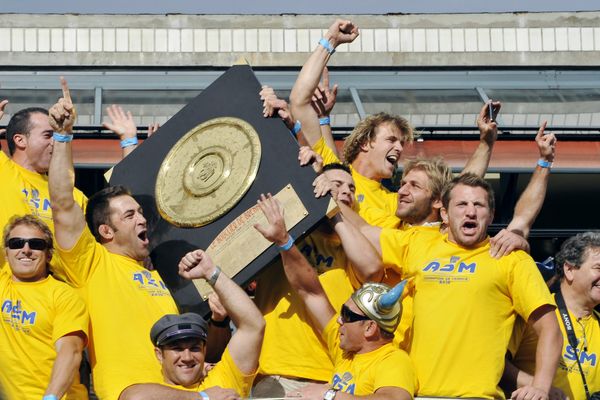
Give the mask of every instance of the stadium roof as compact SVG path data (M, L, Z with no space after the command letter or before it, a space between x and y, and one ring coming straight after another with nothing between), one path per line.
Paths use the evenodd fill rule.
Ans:
M458 2L452 2L445 0L425 0L421 1L405 0L379 0L375 1L353 0L337 0L326 2L314 0L296 1L266 0L254 1L238 0L212 1L180 0L172 2L144 0L132 0L125 2L119 0L87 1L76 2L64 0L49 1L45 0L5 0L0 3L0 13L102 14L426 14L449 13L492 13L515 12L561 12L600 11L600 3L592 0L575 0L567 1L561 0L531 1L514 0L496 1L465 0Z

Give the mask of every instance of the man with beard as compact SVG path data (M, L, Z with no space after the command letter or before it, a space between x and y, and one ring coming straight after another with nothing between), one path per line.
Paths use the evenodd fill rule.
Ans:
M516 314L531 324L540 337L536 353L538 362L533 381L515 392L513 398L547 398L555 371L562 341L556 320L553 315L554 307L548 290L531 258L520 250L498 259L490 256L487 229L493 218L494 198L492 190L488 183L473 175L467 174L455 178L445 188L442 195L441 218L448 228L446 235L437 231L415 228L404 231L365 226L359 230L346 220L335 225L347 254L354 265L371 264L378 255L381 264L391 268L403 278L413 278L415 283L413 333L409 353L414 363L418 382L417 396L494 398L503 396L497 387L504 366L504 356Z

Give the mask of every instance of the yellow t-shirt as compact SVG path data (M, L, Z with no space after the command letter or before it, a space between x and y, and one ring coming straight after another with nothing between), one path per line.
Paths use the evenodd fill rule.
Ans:
M585 376L590 394L600 391L600 314L594 311L592 315L579 319L569 312L569 316L578 342L577 352L581 366ZM556 315L563 337L563 346L556 374L552 385L559 388L571 399L586 399L580 372L576 359L575 352L568 340L562 319L557 308ZM535 357L538 338L536 332L531 326L527 325L513 362L518 368L532 375L535 371Z
M367 178L360 174L350 166L355 185L356 190L355 194L357 202L357 211L365 220L369 221L369 216L364 214L366 208L371 207L382 210L392 219L396 219L395 227L400 223L400 219L395 216L397 208L397 193L390 191L381 185L381 182ZM326 144L322 136L317 143L313 146L313 150L323 158L324 165L341 162L335 154ZM392 221L390 226L394 226Z
M174 385L163 383L163 385L176 389L191 392L200 392L216 386L223 388L232 389L242 398L248 398L256 373L247 375L241 372L231 357L228 347L226 348L220 361L209 371L207 375L196 387L188 388L178 385Z
M2 189L0 191L0 231L3 232L5 226L13 215L18 215L33 214L41 218L49 227L52 232L54 232L54 227L51 210L47 175L31 171L22 167L10 159L4 152L0 150L0 180ZM74 189L73 193L75 200L84 210L87 203L87 199L84 194L77 189ZM0 266L4 264L5 258L3 243L0 242ZM59 262L58 257L52 259L52 266Z
M370 352L361 354L348 354L339 348L339 325L337 321L338 313L328 323L323 333L325 339L334 364L334 374L330 381L331 387L356 396L364 396L372 394L377 390L383 387L399 387L407 391L412 397L415 390L415 377L412 362L407 354L390 343Z
M89 320L85 305L74 289L50 276L38 282L17 282L12 280L11 274L2 273L0 277L0 308L1 312L0 331L0 384L8 399L27 399L38 400L42 398L49 383L56 355L55 342L65 335L80 331L87 335ZM67 393L66 399L88 399L87 391L76 375L74 383ZM9 265L4 267L9 271Z
M498 260L489 256L489 239L473 249L465 249L449 241L447 235L431 230L414 228L403 232L391 229L383 229L380 239L384 264L396 267L404 277L414 277L416 290L414 300L413 338L409 353L414 363L417 377L419 396L500 398L504 395L497 385L502 374L505 354L517 313L526 320L532 312L546 304L552 304L552 298L535 264L530 256L520 250Z
M293 378L300 378L326 382L330 379L333 366L324 343L314 326L312 319L302 300L288 283L280 260L263 272L259 277L255 299L256 304L263 314L266 322L265 333L259 363L259 373L265 375L281 375ZM353 273L345 264L347 260L336 235L322 235L314 233L309 238L298 243L298 248L304 253L311 264L319 266L318 270L327 270L319 278L334 309L338 310L360 284Z
M103 246L96 242L87 226L73 249L67 250L56 248L68 267L63 272L70 284L81 289L82 295L87 303L90 315L91 329L89 352L94 380L94 387L98 397L104 400L116 400L124 388L136 383L162 383L162 376L149 335L152 325L165 314L177 314L178 310L167 288L156 271L148 271L141 264L127 257L111 253Z

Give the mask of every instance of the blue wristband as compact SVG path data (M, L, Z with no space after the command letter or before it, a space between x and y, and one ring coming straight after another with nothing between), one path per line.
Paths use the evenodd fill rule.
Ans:
M540 158L536 164L542 168L551 168L553 164L552 162L546 161L541 159Z
M44 395L42 399L43 400L58 400L57 396L53 394L47 394L49 395Z
M121 140L120 144L121 148L124 148L129 146L136 145L138 144L138 140L137 137L130 137L132 138L128 138Z
M318 43L323 47L325 48L327 52L331 55L336 51L332 46L330 42L326 39L325 38L321 38Z
M319 123L321 126L326 125L330 125L330 117L328 116L326 116L319 119Z
M294 243L294 239L291 234L288 234L289 237L287 242L284 244L280 246L279 245L277 246L280 251L286 251L290 249L293 245Z
M73 135L65 135L55 132L53 134L53 138L55 141L64 143L71 142L73 138Z
M294 126L290 131L293 135L295 137L297 136L298 132L300 132L302 128L300 121L296 121L295 125Z
M198 393L201 397L204 400L209 400L209 397L207 393L203 391L202 391Z

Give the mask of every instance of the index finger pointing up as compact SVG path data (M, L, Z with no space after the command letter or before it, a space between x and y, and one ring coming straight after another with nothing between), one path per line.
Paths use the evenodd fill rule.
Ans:
M71 97L69 88L67 82L65 78L61 76L60 78L62 91L63 95L63 98L68 101L71 102Z

